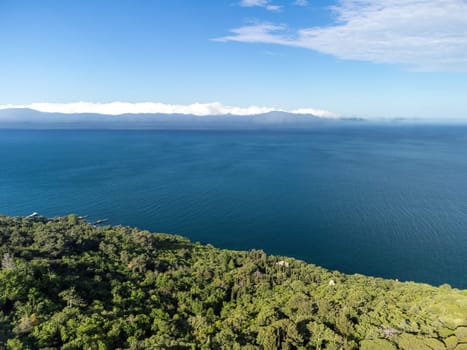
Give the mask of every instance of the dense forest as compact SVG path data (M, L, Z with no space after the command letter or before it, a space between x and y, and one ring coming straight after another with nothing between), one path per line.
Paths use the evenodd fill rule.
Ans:
M423 284L344 274L324 269L292 258L269 256L262 251L231 251L191 242L183 237L165 234L155 234L133 228L117 226L96 227L73 215L61 218L36 217L32 218L0 216L0 349L406 349L467 349L467 292L444 285L438 288Z

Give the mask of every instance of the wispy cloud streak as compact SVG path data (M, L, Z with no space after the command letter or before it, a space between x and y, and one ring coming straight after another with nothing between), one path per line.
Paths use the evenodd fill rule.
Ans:
M297 6L301 6L303 7L308 6L308 0L295 0L293 3L293 5Z
M463 0L341 0L331 9L335 14L335 23L329 26L304 28L293 30L284 25L261 23L239 27L231 30L231 34L214 40L219 41L228 41L268 43L305 48L332 55L342 59L365 61L388 64L401 64L413 70L428 71L467 71L467 1Z
M270 11L280 11L283 7L279 5L275 5L270 2L270 0L241 0L239 4L240 6L245 7L262 7Z

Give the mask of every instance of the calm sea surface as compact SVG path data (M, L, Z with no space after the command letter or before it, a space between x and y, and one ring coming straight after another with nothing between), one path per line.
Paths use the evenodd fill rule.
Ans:
M108 218L111 224L131 225L157 232L176 233L223 248L241 249L260 248L269 253L292 256L339 271L440 284L447 283L460 288L467 288L467 127L391 127L387 126L298 132L257 131L0 131L0 214L25 215L35 211L47 216L63 215L72 212L95 219Z

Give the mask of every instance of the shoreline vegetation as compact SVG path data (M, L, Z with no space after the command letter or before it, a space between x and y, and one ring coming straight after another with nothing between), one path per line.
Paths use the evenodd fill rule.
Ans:
M123 226L94 226L75 215L50 219L36 215L28 217L14 217L0 216L0 349L346 349L467 350L467 290L459 290L446 285L436 287L425 284L346 274L329 270L292 258L266 255L262 250L240 251L227 250L191 242L182 236L154 233Z

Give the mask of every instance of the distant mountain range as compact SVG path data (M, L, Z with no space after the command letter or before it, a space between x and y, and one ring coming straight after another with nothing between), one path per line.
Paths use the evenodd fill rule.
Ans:
M74 114L40 112L35 110L17 108L0 110L0 128L17 129L264 129L287 128L305 128L328 127L360 124L365 119L355 118L330 118L320 117L310 114L300 114L277 111L252 115L234 115L230 114L220 115L200 116L188 114L163 114L159 113L141 114L130 114L112 115L89 113L72 113Z

